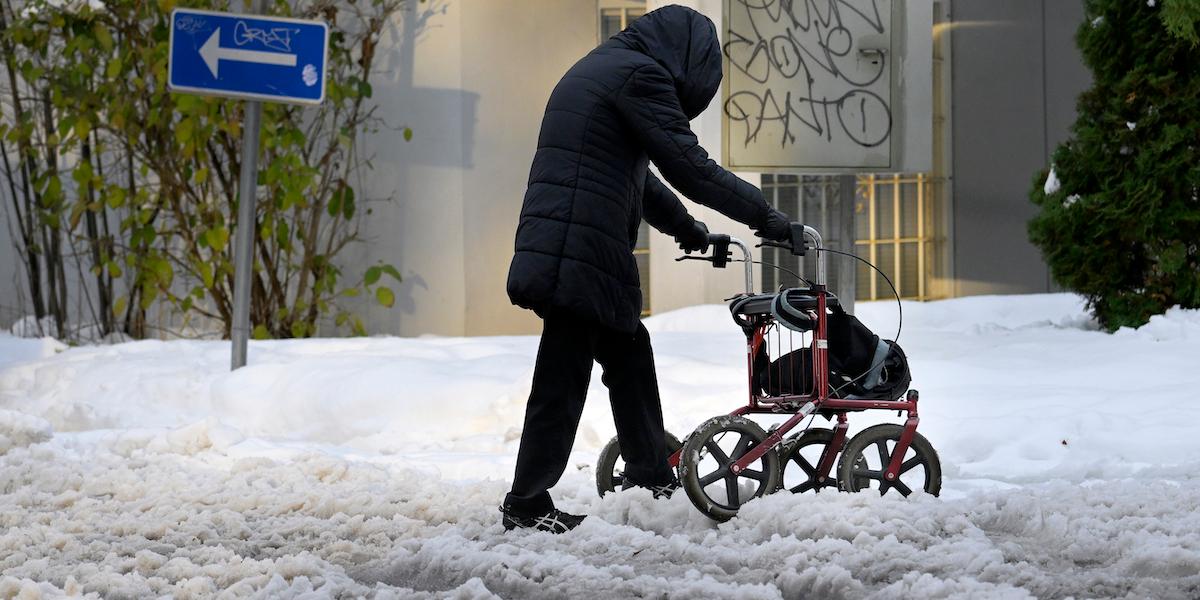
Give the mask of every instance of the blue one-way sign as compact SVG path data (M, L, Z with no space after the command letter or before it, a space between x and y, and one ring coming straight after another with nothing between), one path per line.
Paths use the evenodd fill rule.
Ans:
M270 101L317 104L324 100L328 35L328 25L316 21L182 9L175 9L172 14L170 35L169 88L173 91Z

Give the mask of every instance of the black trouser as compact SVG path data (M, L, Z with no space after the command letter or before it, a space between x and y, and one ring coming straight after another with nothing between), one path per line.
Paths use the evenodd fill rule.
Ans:
M665 485L674 479L667 462L662 416L649 333L640 323L635 333L624 333L568 316L546 315L527 407L512 490L503 501L509 510L522 515L541 515L552 509L553 503L547 490L556 484L566 468L585 400L594 361L603 367L602 381L608 389L627 479L639 485Z

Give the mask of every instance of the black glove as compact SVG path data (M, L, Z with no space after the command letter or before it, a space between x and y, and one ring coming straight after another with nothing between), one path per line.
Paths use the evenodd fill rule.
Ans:
M772 208L769 211L765 223L755 234L760 237L766 239L779 242L792 243L791 234L791 223L789 217L784 213Z
M687 229L675 235L674 238L682 250L688 253L695 251L703 253L707 251L709 247L708 235L709 231L704 223L699 221L693 221L693 224Z

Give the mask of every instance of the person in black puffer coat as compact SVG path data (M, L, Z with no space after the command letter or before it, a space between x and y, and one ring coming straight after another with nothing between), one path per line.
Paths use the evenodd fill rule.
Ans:
M720 43L712 21L691 9L672 4L646 14L588 54L568 70L551 94L542 124L518 226L507 288L513 304L534 310L545 321L511 490L501 507L505 528L523 526L564 532L582 519L556 511L548 493L565 469L585 399L593 361L602 364L629 483L668 494L676 483L667 462L660 404L649 337L640 321L642 294L633 252L641 219L675 239L685 251L706 251L708 230L647 167L652 161L670 184L688 198L758 230L760 237L787 242L790 232L788 217L767 205L760 190L717 165L699 144L688 123L709 105L722 80Z

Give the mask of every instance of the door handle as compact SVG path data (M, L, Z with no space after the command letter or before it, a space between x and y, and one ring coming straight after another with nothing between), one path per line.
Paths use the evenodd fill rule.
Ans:
M872 64L878 64L884 57L887 52L887 48L860 48L858 51L858 55L860 59L865 59L870 60Z

